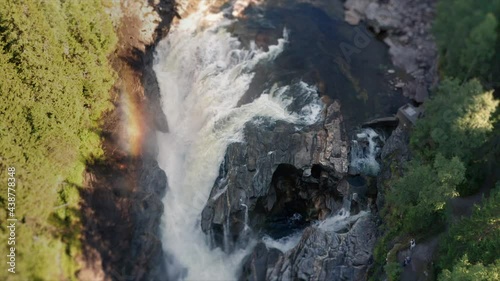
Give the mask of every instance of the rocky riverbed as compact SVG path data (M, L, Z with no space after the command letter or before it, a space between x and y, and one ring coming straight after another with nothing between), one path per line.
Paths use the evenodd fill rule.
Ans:
M389 52L394 65L400 68L410 79L403 87L403 94L421 103L428 97L430 89L438 83L437 66L437 49L431 33L431 29L435 11L434 7L436 0L415 1L409 0L389 0L385 1L373 0L347 0L344 4L345 10L345 20L354 26L363 22L372 28L375 33L380 35L389 47Z

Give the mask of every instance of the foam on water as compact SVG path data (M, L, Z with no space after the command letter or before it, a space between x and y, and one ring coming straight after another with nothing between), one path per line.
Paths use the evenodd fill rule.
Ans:
M354 222L355 222L361 217L366 216L370 212L362 211L355 215L351 216L349 211L343 208L334 215L322 221L318 221L311 226L328 232L340 232L344 230L348 230ZM264 236L262 240L268 248L275 248L285 253L296 247L299 243L302 237L303 231L299 231L291 235L278 239L274 239L268 236Z
M229 143L243 141L243 125L255 117L267 117L272 120L279 120L302 124L310 124L320 119L321 105L317 98L310 105L297 112L286 110L292 101L289 86L276 86L261 95L251 103L236 107L238 102L248 89L253 76L253 69L257 64L272 62L283 50L287 42L287 34L286 29L277 45L271 46L267 52L256 48L254 43L247 51L240 46L240 42L224 29L229 22L219 14L210 14L206 2L201 2L198 10L182 20L158 46L154 68L161 91L162 107L168 121L169 133L158 133L159 156L157 161L168 177L169 190L163 201L165 210L162 219L162 240L165 250L176 258L181 265L167 264L171 279L180 278L175 269L182 271L182 266L188 270L184 280L234 280L238 266L252 245L246 249L237 251L229 255L218 249L210 249L206 237L200 226L201 212L206 203L215 180L226 149ZM299 91L300 95L311 95L312 91L308 85L303 83L304 94Z
M364 128L361 132L357 134L355 139L351 142L350 163L351 170L355 173L361 173L367 175L375 176L379 173L380 169L380 165L377 160L381 150L381 145L386 140L374 130L370 128Z
M263 236L262 240L268 248L275 248L279 250L284 253L285 253L292 249L299 243L302 236L302 230L291 235L278 239L273 239L272 237L268 236Z
M337 232L343 229L350 227L350 224L355 222L361 217L365 216L370 213L366 211L362 211L355 215L351 216L349 211L343 209L336 215L328 218L323 221L318 222L316 226L321 229L326 231L330 231Z

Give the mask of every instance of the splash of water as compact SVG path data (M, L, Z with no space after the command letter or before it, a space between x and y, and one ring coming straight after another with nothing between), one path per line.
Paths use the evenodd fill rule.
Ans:
M241 206L243 206L245 208L244 221L244 231L247 231L249 229L248 222L248 205L242 203ZM241 202L241 199L240 200Z
M319 222L316 226L320 229L327 231L337 232L349 226L360 218L369 214L370 213L366 211L362 211L355 215L351 216L349 211L345 210L346 209L341 209L337 215L328 218L323 221Z
M169 133L158 133L159 152L158 161L161 168L167 172L170 189L163 201L165 210L162 220L162 240L165 250L174 256L187 273L179 277L178 265L168 264L170 279L179 278L187 280L234 280L238 266L248 249L234 251L230 256L219 249L211 249L200 226L201 212L208 198L226 149L229 143L243 141L243 125L255 117L263 117L295 123L306 124L317 121L320 117L321 108L316 105L304 107L297 111L290 111L286 109L293 101L289 92L290 86L272 88L250 103L237 107L238 102L248 89L253 76L253 69L258 64L271 62L281 53L287 42L287 34L286 30L277 45L271 46L267 52L259 49L253 43L249 49L242 49L239 41L224 29L230 23L219 14L211 14L205 2L201 2L197 11L180 21L179 25L158 46L154 69L158 79L162 97L162 107L169 124Z
M278 239L273 239L272 237L268 236L264 236L262 239L267 248L275 248L279 250L284 253L285 253L292 249L296 247L300 241L303 232L302 231L298 231L298 232L292 234Z
M360 218L369 214L370 213L366 211L362 211L355 215L351 216L347 208L345 207L340 210L334 215L322 221L318 221L311 226L325 231L332 232L338 232L350 228L350 226ZM289 251L296 247L299 243L302 237L303 231L299 231L291 235L278 239L274 239L268 236L264 236L262 240L268 248L275 248L279 250L284 253Z
M139 103L133 101L132 93L125 90L121 93L120 102L120 113L121 113L124 126L122 127L122 131L121 135L123 148L131 155L135 156L140 154L143 141L144 133L144 124L143 115L140 109L137 104Z
M364 128L361 132L357 134L355 139L351 142L350 163L351 172L355 173L355 174L359 173L367 175L375 176L379 173L380 169L380 165L377 160L381 150L381 145L386 140L374 130L370 128Z

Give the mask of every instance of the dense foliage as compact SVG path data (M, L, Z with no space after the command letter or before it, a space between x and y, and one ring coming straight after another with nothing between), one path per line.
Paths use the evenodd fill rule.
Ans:
M432 98L425 103L425 118L420 119L412 135L411 142L415 152L422 160L431 161L437 153L449 158L456 156L464 163L468 170L467 176L469 181L458 189L462 195L473 193L480 183L482 166L484 157L476 152L485 145L493 132L493 114L498 106L498 100L493 99L493 91L484 91L478 80L472 80L466 83L460 83L456 80L444 79Z
M461 257L467 256L470 263L481 263L485 265L492 264L496 262L500 264L500 191L500 184L497 184L497 188L495 188L489 198L485 200L482 206L476 208L471 216L462 220L451 226L449 231L441 246L441 252L440 267L450 269L451 265L459 261Z
M500 260L498 256L500 249L500 185L493 189L491 183L500 177L500 166L498 162L500 151L500 119L499 100L495 99L494 90L499 88L500 66L500 0L439 0L434 28L440 54L441 81L429 100L424 103L425 115L411 131L411 153L413 157L402 174L391 164L392 179L384 184L386 191L386 201L382 211L385 232L375 249L376 263L381 265L388 261L384 269L389 279L399 275L395 262L397 253L410 237L419 237L423 240L439 232L444 232L439 241L441 248L437 257L435 270L439 280L500 280ZM457 195L466 196L477 192L480 186L482 191L491 189L491 197L482 201L469 218L454 217L445 206Z
M484 86L498 89L500 72L500 0L460 1L439 0L438 14L435 26L436 35L441 54L441 61L444 74L462 79L478 78ZM451 225L441 244L441 249L438 262L440 270L444 269L439 276L439 280L500 280L500 260L498 256L500 249L500 187L498 183L489 198L476 208L471 216ZM453 93L466 97L464 92L468 91L469 102L463 104L460 110L468 121L459 124L465 127L463 138L453 133L454 129L448 130L449 137L457 138L458 142L441 142L454 147L458 147L462 151L453 151L468 165L467 181L469 188L461 188L461 192L466 194L471 192L470 186L485 183L478 180L481 173L490 178L498 178L499 174L498 155L500 155L500 129L498 100L494 100L492 94L486 93L481 94L480 85L474 80L474 87L468 86L453 90L454 86L445 81L442 85L450 88L448 98L453 99ZM425 117L421 123L425 126L427 122ZM453 103L460 99L458 96Z
M22 280L52 280L57 276L64 278L74 278L74 261L78 246L78 187L82 185L82 175L85 162L91 157L101 157L100 142L97 132L97 122L103 111L110 107L108 97L114 78L106 56L113 50L116 40L110 18L105 14L100 0L48 1L26 1L0 0L0 97L0 167L2 182L6 182L6 169L11 166L16 168L17 189L16 216L19 220L17 233L18 237L16 275L8 275ZM1 193L0 198L0 217L5 218L6 193ZM0 280L7 280L6 271L0 273ZM6 235L3 227L1 236Z
M439 0L438 2L436 22L434 26L435 34L441 57L441 69L447 76L454 77L464 80L476 77L479 78L484 82L494 82L498 87L498 79L500 72L500 55L497 50L500 49L500 0Z
M416 233L425 231L437 223L440 223L444 218L445 212L445 207L447 200L456 194L456 186L464 181L465 168L458 158L447 159L441 155L439 153L433 164L420 164L415 161L411 163L403 177L399 178L392 186L392 191L387 194L386 201L385 215L387 216L387 222L392 229L397 229L409 233Z
M493 264L486 266L485 267L482 263L472 264L468 261L467 257L465 256L453 267L452 271L448 270L444 270L437 280L442 281L485 281L500 280L500 260Z
M432 159L436 151L447 157L457 156L466 163L477 160L478 156L474 155L475 150L484 145L488 138L488 134L492 132L493 126L491 119L492 114L496 109L498 102L493 97L493 91L484 91L481 85L476 79L463 84L455 80L444 79L440 85L434 96L425 103L425 110L426 118L422 118L417 124L416 128L412 134L412 143L416 150L427 159Z
M386 264L384 268L385 272L387 273L388 281L398 281L400 280L400 276L402 272L402 269L400 264L396 262L390 262Z

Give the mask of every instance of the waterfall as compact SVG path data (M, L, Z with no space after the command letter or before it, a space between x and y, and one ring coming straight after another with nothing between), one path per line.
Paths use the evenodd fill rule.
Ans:
M244 231L247 231L249 227L248 226L248 207L247 205L242 203L241 206L243 206L245 208L244 223Z
M278 239L274 239L271 237L266 235L261 239L268 248L275 248L279 250L284 253L285 253L292 249L296 247L300 241L301 237L302 237L303 231L298 231L292 234Z
M339 232L345 228L349 228L352 223L356 221L361 217L368 215L370 213L367 211L362 211L355 215L350 216L350 212L342 208L337 215L328 218L323 221L320 221L316 226L321 229L327 231Z
M237 107L238 102L248 89L253 77L255 65L271 63L285 48L288 34L285 29L281 40L267 51L260 50L253 44L246 50L225 28L231 23L220 14L211 13L208 5L203 0L196 11L184 18L173 28L168 37L157 46L154 69L157 76L161 94L162 108L168 120L169 132L157 134L159 150L158 163L168 176L169 191L163 200L164 212L162 219L162 241L165 251L174 256L178 264L167 264L170 280L234 280L241 261L249 249L238 250L228 255L220 249L211 249L200 224L202 210L207 201L216 178L227 147L230 143L244 141L243 130L244 124L256 117L266 117L272 120L281 120L304 125L318 122L322 106L311 86L301 82L293 85L273 86L250 103ZM294 95L315 95L309 106L291 110Z
M376 176L380 169L380 165L377 160L385 139L374 130L370 128L366 128L361 130L351 142L350 163L350 173L353 174L360 174L359 173L367 175Z
M318 228L324 231L333 232L337 232L345 230L350 228L352 223L360 218L370 213L366 211L362 211L356 215L351 216L349 210L345 208L340 209L336 214L328 218L323 221L319 221L315 223L310 227ZM303 230L294 233L288 236L277 239L274 239L267 235L262 238L262 240L268 248L275 248L279 250L284 253L288 252L297 246L302 238ZM351 201L349 200L343 200L346 201Z

